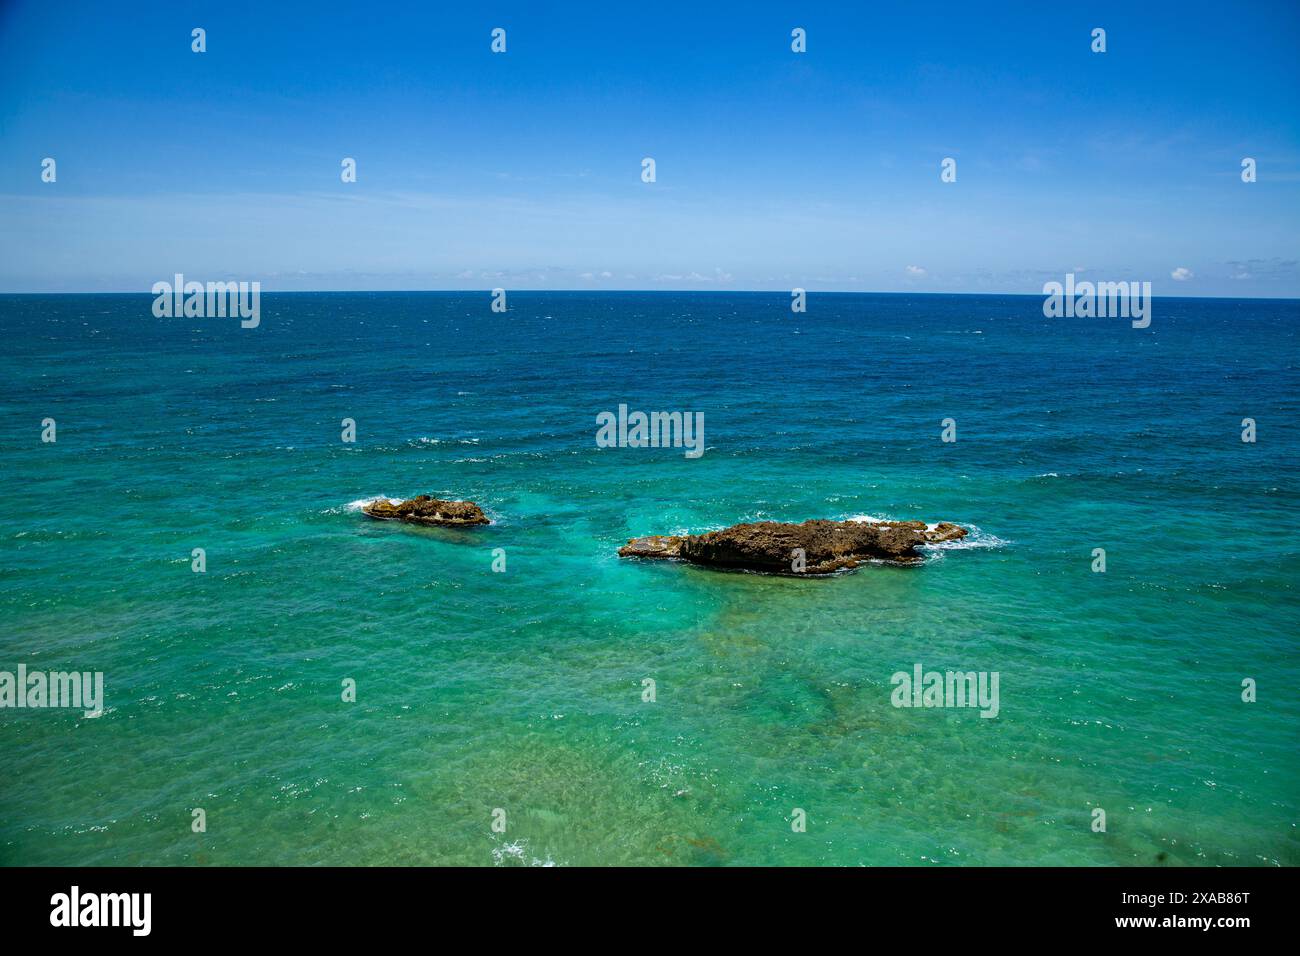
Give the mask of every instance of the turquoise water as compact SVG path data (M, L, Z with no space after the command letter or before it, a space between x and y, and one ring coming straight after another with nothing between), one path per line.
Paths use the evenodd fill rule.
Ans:
M1297 301L1158 300L1149 330L1106 319L1045 320L1038 297L812 294L807 315L791 315L786 294L511 294L503 316L484 294L267 294L257 330L228 319L154 319L149 296L1 296L0 668L103 671L107 712L0 709L0 862L8 864L1297 864L1299 565ZM958 521L977 533L918 568L877 567L823 579L769 578L616 558L631 535L712 529L743 520L858 516ZM1000 713L891 707L891 674L914 666L1000 673ZM596 413L629 408L704 412L706 451L595 447ZM423 493L477 500L495 521L479 530L417 529L364 519L358 500ZM1257 420L1258 442L1240 441L1242 418ZM357 443L340 442L341 419L356 420ZM57 420L57 442L39 441L44 417ZM1242 678L1258 681L1258 701L1241 701ZM939 441L945 417L957 420L957 442ZM190 571L194 547L206 549L207 573ZM207 832L191 832L193 808L206 810ZM1106 833L1091 831L1093 807L1107 812ZM1107 572L1091 572L1096 547L1107 550ZM357 681L356 702L341 701L343 679ZM506 833L491 830L493 809L506 810ZM794 808L807 812L807 832L792 832ZM643 678L656 681L656 701L642 702Z

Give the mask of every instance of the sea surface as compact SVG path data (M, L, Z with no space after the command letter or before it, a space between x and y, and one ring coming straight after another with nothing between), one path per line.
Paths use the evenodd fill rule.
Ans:
M1148 330L1121 319L1045 319L1040 297L810 294L806 314L791 313L789 294L510 293L505 314L483 293L263 294L259 328L224 318L154 318L150 295L0 296L0 669L102 671L104 714L64 709L0 709L0 864L951 865L1297 865L1300 746L1300 430L1300 302L1157 298ZM741 521L817 518L955 520L973 533L917 567L874 566L825 578L777 578L617 558L629 536L711 530ZM706 450L596 447L596 416L623 403L631 410L703 412ZM999 673L1000 710L893 707L891 675L922 668ZM475 529L423 529L366 519L360 501L423 494L478 501L494 522ZM1256 421L1257 441L1242 442L1243 418ZM44 418L56 420L56 442L41 441Z

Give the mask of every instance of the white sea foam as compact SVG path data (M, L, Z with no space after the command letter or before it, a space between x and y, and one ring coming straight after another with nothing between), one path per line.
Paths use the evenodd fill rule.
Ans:
M480 438L466 438L444 439L433 437L422 436L412 440L412 444L419 444L434 445L455 443L456 444L480 444Z
M846 520L856 522L874 524L894 519L883 518L864 514L850 516Z
M953 522L968 529L968 533L965 537L948 541L926 544L917 546L919 550L930 551L962 550L1004 547L1010 543L1006 540L982 531L978 526L957 521ZM851 516L845 520L873 524L899 519L862 514ZM926 524L926 530L932 531L936 529L938 522Z
M898 519L887 517L881 517L863 514L849 517L845 520L863 523L873 524L897 521L902 519ZM933 531L937 528L938 522L926 523L926 530Z
M557 865L555 861L549 854L544 858L533 856L527 850L528 840L522 839L512 843L505 843L492 849L491 853L495 865L500 866L510 863L527 866L538 867L553 867Z
M406 499L392 497L385 495L372 495L347 503L343 510L348 512L359 511L365 506L376 500L383 498L388 500L391 504L395 505Z
M948 541L919 545L917 549L932 551L962 550L1005 547L1011 543L1007 540L984 532L975 525L963 525L970 533L965 537Z

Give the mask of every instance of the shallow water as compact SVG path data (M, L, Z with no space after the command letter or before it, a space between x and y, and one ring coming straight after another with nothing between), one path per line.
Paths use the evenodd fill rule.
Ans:
M1044 319L1039 297L811 294L807 315L792 315L784 294L509 294L510 312L492 314L488 294L266 294L257 330L228 319L154 319L149 296L2 296L0 670L103 670L107 712L0 709L0 862L11 864L1297 864L1298 573L1297 301L1158 300L1149 330L1111 319ZM743 520L857 517L959 521L978 533L917 568L876 567L803 581L617 559L615 550L631 535L707 530ZM999 672L1001 712L892 707L892 673L927 668ZM595 447L596 414L629 408L704 412L706 451ZM481 529L422 529L364 519L358 501L420 493L477 500L495 522ZM1244 416L1259 422L1256 444L1239 440ZM341 419L357 421L357 443L340 442ZM57 420L57 443L39 441L44 417ZM206 549L207 573L190 571L194 547ZM957 442L939 440L945 417L957 420ZM1258 681L1258 702L1241 701L1245 677ZM207 833L191 832L193 808L206 810ZM1091 831L1093 807L1106 810L1106 833ZM357 681L356 703L340 700L343 679ZM807 832L792 832L794 808L807 811ZM493 809L506 810L506 833L492 832ZM1105 574L1091 572L1096 547L1108 554ZM492 572L495 548L506 549L506 573Z

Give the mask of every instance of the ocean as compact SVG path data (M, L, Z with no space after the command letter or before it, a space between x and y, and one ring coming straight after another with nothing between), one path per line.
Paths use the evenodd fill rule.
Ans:
M1149 329L1115 318L1044 318L1041 296L809 294L806 314L791 313L789 293L510 293L504 314L482 293L263 294L257 329L227 318L155 318L150 295L1 295L0 670L103 672L103 715L72 709L0 708L0 863L113 865L1296 865L1300 787L1300 550L1298 301L1156 298ZM616 557L630 536L707 531L742 521L874 517L959 522L973 533L914 567L878 565L827 578L772 577ZM618 408L703 414L704 450L596 446L597 417ZM894 707L892 674L927 670L998 673L1000 710ZM366 519L361 501L421 494L478 501L493 524L467 529L421 528Z

